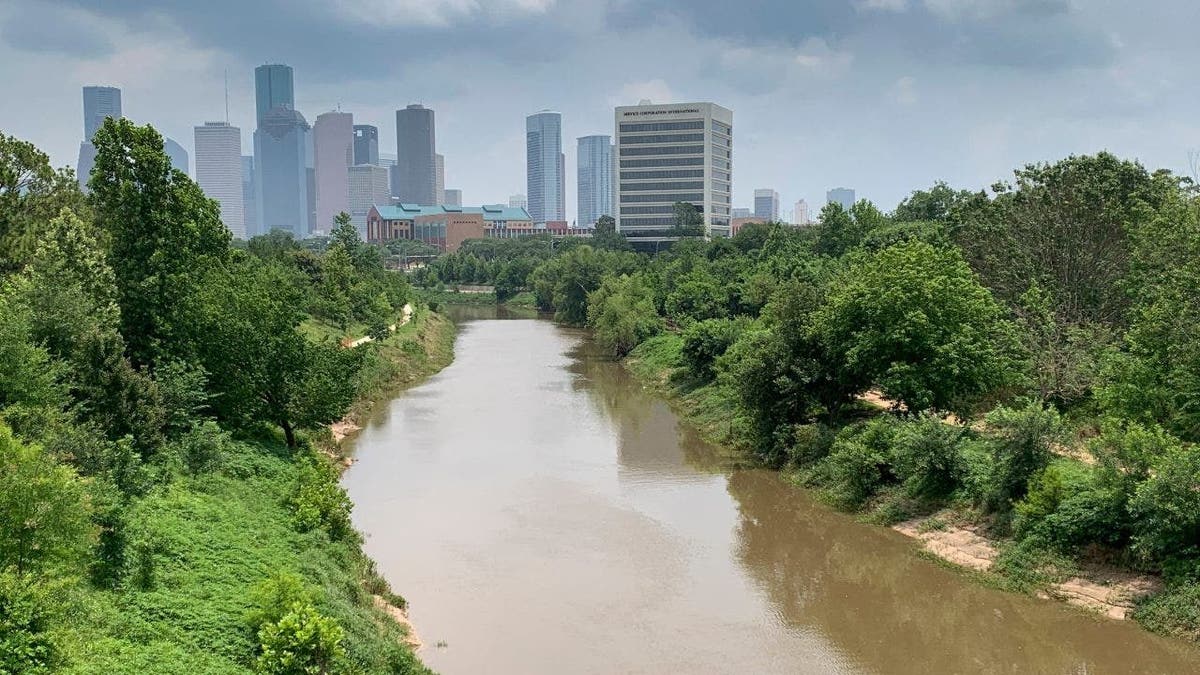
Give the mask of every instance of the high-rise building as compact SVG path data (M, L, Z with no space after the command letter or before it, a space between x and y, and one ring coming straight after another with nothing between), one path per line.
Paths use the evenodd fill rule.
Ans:
M173 168L182 172L190 175L190 167L189 154L179 143L172 139L164 136L164 151L170 159Z
M754 190L754 217L767 221L775 222L779 220L779 193L773 189L765 188Z
M418 104L413 104L396 112L397 146L397 167L398 179L396 187L396 195L400 202L426 206L437 204L436 181L436 147L434 111Z
M353 165L380 165L380 160L378 141L378 128L372 125L353 125L354 136Z
M222 221L236 239L247 239L247 231L245 220L243 163L240 130L226 122L205 122L203 126L194 127L194 142L196 181L205 194L219 203Z
M565 157L562 151L561 130L561 114L557 112L543 111L526 117L527 159L527 177L528 211L535 223L565 220Z
M732 218L748 218L752 216L752 211L750 208L742 207L736 207L732 209Z
M445 203L445 165L444 156L440 153L435 155L435 204L441 204Z
M301 113L285 106L278 106L265 116L255 134L255 186L257 190L257 218L259 230L265 234L276 228L290 231L299 239L307 237L311 230L311 220L315 202L310 196L312 191L311 158L312 147L310 127Z
M313 160L315 175L315 220L312 229L331 233L337 215L342 212L350 213L349 192L349 168L354 162L355 133L352 114L344 112L327 112L317 116L313 126ZM365 232L365 219L363 225Z
M449 206L462 206L462 189L444 189L444 205Z
M255 165L253 155L242 155L241 161L243 215L245 234L248 239L262 233L258 227L257 212L257 193L255 181Z
M387 167L370 164L362 164L348 168L349 186L349 210L351 221L359 231L361 236L366 237L367 231L367 216L373 206L389 206L391 193Z
M793 224L798 225L806 225L810 224L809 208L805 199L800 199L795 203L793 213Z
M676 240L674 204L681 201L693 204L700 213L706 236L731 236L732 152L732 111L711 102L669 104L646 104L619 107L615 109L616 152L619 164L618 211L616 215L619 230L634 244L653 245Z
M594 225L602 215L612 215L613 196L612 183L613 151L610 135L592 135L578 138L577 143L577 194L578 204L577 227L588 227Z
M86 192L90 173L94 165L96 152L92 142L93 136L107 118L117 119L122 118L121 90L115 87L101 86L86 86L82 88L83 94L84 138L81 143L77 163L77 178L81 188Z
M843 209L848 210L852 207L855 202L855 190L848 188L840 187L832 189L827 192L827 203L837 203L841 205Z
M515 194L510 196L508 204L510 208L518 208L527 209L528 203L526 195L522 194Z
M294 79L293 70L290 66L279 64L266 64L255 68L256 108L256 122L261 125L266 115L276 108L281 106L294 110Z

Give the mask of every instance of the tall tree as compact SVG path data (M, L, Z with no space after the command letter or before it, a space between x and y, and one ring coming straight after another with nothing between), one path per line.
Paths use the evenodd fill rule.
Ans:
M55 170L50 167L48 156L29 143L0 133L0 273L13 271L21 267L33 252L44 224L65 208L70 208L79 214L87 209L72 170L67 169Z

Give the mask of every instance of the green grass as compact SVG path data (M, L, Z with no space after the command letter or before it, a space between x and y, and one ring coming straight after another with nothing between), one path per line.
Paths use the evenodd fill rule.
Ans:
M503 304L510 307L526 309L537 309L537 304L536 297L532 291L522 291L505 301Z
M469 293L450 290L438 290L430 288L415 288L415 292L418 299L425 304L435 303L437 305L494 305L498 303L494 293Z

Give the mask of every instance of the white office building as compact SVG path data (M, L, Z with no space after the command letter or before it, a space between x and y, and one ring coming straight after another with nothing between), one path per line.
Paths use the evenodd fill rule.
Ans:
M619 107L615 109L616 155L619 169L616 218L619 230L634 244L653 245L678 239L678 233L671 230L675 224L674 205L678 202L692 203L702 215L706 236L729 236L732 186L732 110L708 102L668 104L645 104Z
M805 199L801 199L795 202L793 213L793 224L802 226L811 224L808 204Z
M225 122L205 122L203 126L194 126L194 142L196 181L205 194L219 203L222 221L236 239L245 239L249 236L246 230L240 129Z
M349 197L349 210L351 221L359 231L360 235L365 239L367 231L367 216L373 205L391 205L391 188L388 168L384 166L365 164L348 167Z

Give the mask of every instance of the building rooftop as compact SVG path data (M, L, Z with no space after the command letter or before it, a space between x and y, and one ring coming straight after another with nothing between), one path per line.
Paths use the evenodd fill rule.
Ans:
M374 205L383 220L396 220L409 219L421 216L449 213L482 214L485 220L532 220L526 209L518 207L510 207L506 205L485 205L478 207L464 207L449 205L423 206L402 203L395 205Z

